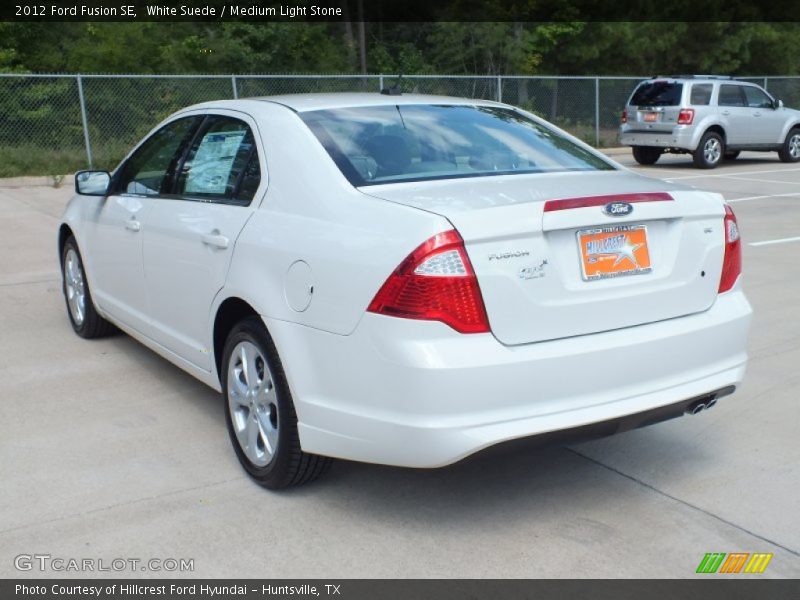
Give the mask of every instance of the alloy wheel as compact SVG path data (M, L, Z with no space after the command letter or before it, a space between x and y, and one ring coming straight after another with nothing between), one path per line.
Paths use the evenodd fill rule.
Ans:
M86 295L85 288L85 280L81 264L76 251L71 247L66 254L64 266L64 273L67 301L71 316L73 320L78 327L82 325L85 318Z
M722 152L721 144L718 139L712 137L707 140L704 146L704 158L708 164L716 164L720 159Z
M794 134L789 141L788 148L790 156L794 159L800 158L800 134Z
M229 358L227 383L228 403L232 423L239 445L250 462L259 467L268 465L277 451L279 436L278 406L274 379L262 352L253 342L243 341L236 345Z

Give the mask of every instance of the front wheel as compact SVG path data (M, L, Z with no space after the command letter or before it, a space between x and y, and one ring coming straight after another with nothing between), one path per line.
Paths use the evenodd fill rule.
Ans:
M709 131L704 134L697 148L693 153L693 162L696 167L706 169L711 169L717 167L722 160L724 153L724 143L721 136L717 132Z
M318 477L331 464L331 459L303 452L300 446L296 414L292 398L276 348L262 321L256 317L250 317L241 321L230 333L225 344L222 367L222 386L225 398L226 420L231 440L240 463L252 478L261 485L270 489L278 489L308 482Z
M633 146L632 149L633 156L637 163L644 165L651 165L657 162L662 153L662 148L643 146Z
M94 306L80 253L75 238L71 235L66 241L63 248L61 261L63 290L69 319L75 333L84 338L88 339L102 337L115 332L114 326L98 314Z
M795 128L790 131L782 147L778 152L780 160L783 162L796 162L800 161L800 129Z

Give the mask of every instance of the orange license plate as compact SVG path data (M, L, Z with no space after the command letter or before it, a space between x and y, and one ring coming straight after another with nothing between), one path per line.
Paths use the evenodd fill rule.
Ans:
M644 121L647 122L653 122L657 121L657 113L645 113L644 116Z
M646 225L622 225L577 231L577 236L581 258L582 276L585 281L652 272L648 245Z

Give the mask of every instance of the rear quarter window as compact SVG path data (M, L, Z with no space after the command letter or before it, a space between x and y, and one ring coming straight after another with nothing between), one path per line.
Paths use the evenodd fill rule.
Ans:
M691 86L690 101L690 105L709 105L711 98L713 86L712 84L695 84Z
M663 81L643 82L637 89L632 96L630 103L633 106L674 106L679 105L682 93L683 85L682 83Z

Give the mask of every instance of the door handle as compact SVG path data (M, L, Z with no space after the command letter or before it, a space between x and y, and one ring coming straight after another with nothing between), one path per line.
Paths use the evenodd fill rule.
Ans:
M760 117L761 115L761 113L760 112L756 112L752 114L756 117Z
M214 231L208 234L204 234L202 237L202 242L206 245L216 248L221 249L227 249L229 245L229 239L225 236L221 235L218 230L214 230Z
M126 221L125 225L126 229L127 229L133 232L139 232L141 229L141 223L133 218L129 219L131 220Z
M723 110L721 114L726 116L730 115L730 111L726 110Z

